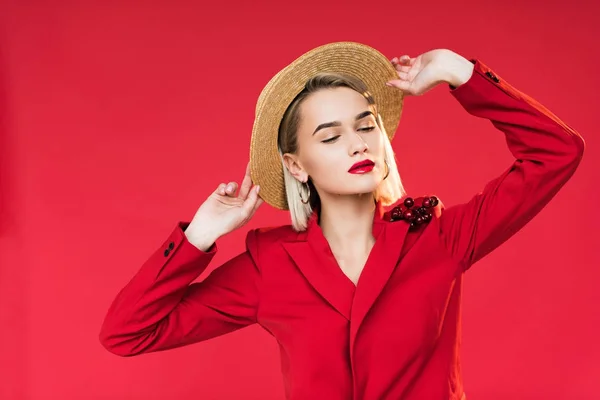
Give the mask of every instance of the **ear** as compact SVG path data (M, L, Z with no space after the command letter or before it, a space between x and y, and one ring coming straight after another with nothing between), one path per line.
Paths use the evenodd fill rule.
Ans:
M296 154L286 153L283 156L283 160L285 165L292 176L300 182L306 182L308 179L308 175L300 163Z

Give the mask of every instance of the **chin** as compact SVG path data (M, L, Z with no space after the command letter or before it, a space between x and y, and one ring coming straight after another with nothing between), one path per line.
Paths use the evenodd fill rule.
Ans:
M323 191L332 194L339 196L344 196L364 194L374 193L382 182L381 179L377 179L373 176L366 174L361 176L354 176L341 180L336 181L334 185L330 184L322 187Z
M381 182L380 180L370 179L364 179L364 182L352 182L345 187L350 190L348 190L349 194L363 194L372 193L376 191L379 186Z

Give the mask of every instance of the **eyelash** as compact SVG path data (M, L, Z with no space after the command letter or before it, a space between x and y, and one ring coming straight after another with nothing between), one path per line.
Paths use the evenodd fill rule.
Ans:
M376 128L374 127L376 126L371 126L367 127L358 129L358 131L369 132ZM331 143L338 139L340 135L338 135L329 139L323 140L322 143Z

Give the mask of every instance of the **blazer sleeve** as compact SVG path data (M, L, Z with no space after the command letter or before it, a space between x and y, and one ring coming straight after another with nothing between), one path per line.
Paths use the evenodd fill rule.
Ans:
M456 88L450 86L450 92L469 114L490 120L494 127L504 133L507 145L514 158L512 164L499 176L487 183L484 188L467 202L447 208L439 217L440 227L449 250L461 263L465 270L511 237L543 209L575 172L583 155L585 144L580 134L535 100L518 90L502 79L480 60L472 59L474 70L470 80Z
M122 356L130 356L178 347L210 339L255 323L259 299L260 273L256 262L257 252L256 231L249 231L246 240L246 250L218 267L201 282L192 283L206 268L217 251L216 242L205 253L190 243L184 233L189 223L180 221L165 242L150 256L131 280L124 286L110 305L100 331L100 342L109 352Z

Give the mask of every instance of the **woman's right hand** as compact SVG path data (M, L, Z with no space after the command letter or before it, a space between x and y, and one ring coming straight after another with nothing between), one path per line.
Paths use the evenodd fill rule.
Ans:
M234 182L222 183L205 201L200 207L184 232L189 242L203 251L207 251L218 238L242 226L250 220L263 201L258 195L259 187L253 186L250 174L250 166L248 163L244 178L237 194L238 185Z

